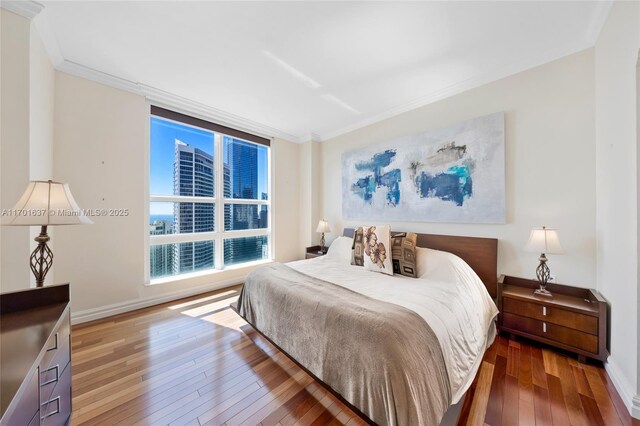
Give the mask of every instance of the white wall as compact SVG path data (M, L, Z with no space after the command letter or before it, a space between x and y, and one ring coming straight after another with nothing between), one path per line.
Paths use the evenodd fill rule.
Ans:
M636 311L638 325L638 347L636 355L637 359L637 372L638 374L637 385L640 389L640 316L637 311L640 309L640 209L638 209L637 216L637 235L639 246L636 260L638 269L638 276L637 306ZM637 139L636 147L637 161L636 166L640 165L640 52L639 52L636 70L636 141ZM637 190L637 200L640 200L640 171L636 170ZM639 388L633 401L638 400L638 395L640 395L640 390ZM640 418L637 408L636 410L632 410L637 418ZM633 405L638 405L636 401Z
M274 139L271 145L271 149L273 161L272 171L273 187L273 225L275 248L274 257L275 261L284 262L303 258L299 249L299 236L300 222L299 206L300 188L301 184L299 179L300 171L299 157L301 145L280 139Z
M638 237L637 129L636 69L640 44L640 4L636 2L616 2L600 34L595 49L596 143L597 238L598 242L597 259L597 287L611 303L611 356L606 368L616 384L627 406L631 408L633 395L640 393L638 374ZM640 418L640 405L636 405L633 414Z
M33 22L30 24L30 47L29 54L30 58L29 75L30 82L29 91L29 180L55 180L53 173L53 140L54 118L55 70L52 65ZM48 234L51 239L48 245L55 255L56 251L55 244L55 227L48 227ZM56 282L55 277L56 262L46 276L44 285L50 285ZM30 239L31 249L35 248L36 244L33 240L40 232L40 227L30 227ZM31 285L35 287L35 277L30 273Z
M595 253L594 92L593 49L584 51L352 132L322 143L323 168L322 172L324 185L322 207L323 214L338 231L344 226L352 226L360 223L342 220L341 193L341 156L343 152L448 125L498 111L505 111L507 224L501 225L448 224L420 222L391 222L394 230L410 230L425 233L495 237L499 239L498 273L534 278L538 254L522 251L531 228L543 225L557 228L566 254L562 256L549 256L549 266L559 282L586 287L595 287Z
M29 50L30 24L27 19L2 9L0 13L1 17L0 51L1 97L0 164L0 208L10 209L21 196L29 181ZM28 288L30 280L29 259L29 229L21 227L0 227L0 254L2 258L0 273L0 289L4 292Z
M54 70L31 21L1 8L1 89L1 93L0 178L0 209L11 209L25 190L29 181L33 179L52 179L52 167ZM0 227L0 253L2 260L0 271L0 291L4 292L24 289L35 285L35 280L29 269L29 254L36 244L33 239L39 232L39 227ZM55 264L44 283L49 285L54 279ZM53 228L48 232L53 236Z
M148 140L149 106L143 97L63 73L56 72L54 172L59 179L68 183L80 207L88 209L109 208L129 208L130 214L126 217L93 217L94 225L67 227L56 232L56 281L71 283L72 305L75 318L85 320L189 293L240 283L251 268L233 269L157 285L144 286L145 254L145 234L148 230L145 201ZM299 224L298 219L299 191L298 145L282 140L274 140L272 145L274 242L274 257L279 261L298 259Z
M320 236L315 232L320 216L320 202L322 183L321 169L322 165L321 158L321 144L312 140L301 145L299 158L300 168L300 204L299 208L300 224L300 233L299 252L304 255L304 248L313 245L319 244Z
M47 180L53 178L53 140L54 118L55 71L33 23L30 27L30 46L29 55L30 59L29 74L30 85L29 90L29 109L30 113L29 124L29 137L30 161L29 172L31 180Z

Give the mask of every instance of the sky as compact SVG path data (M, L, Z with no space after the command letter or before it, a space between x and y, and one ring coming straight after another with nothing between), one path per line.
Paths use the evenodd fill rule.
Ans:
M150 152L150 195L173 195L173 175L174 145L176 139L210 154L213 156L214 148L214 132L189 126L155 117L151 117L150 130L151 147ZM168 215L173 214L173 203L165 203L151 202L150 207L150 215ZM267 176L267 147L258 146L258 168L260 172L259 176ZM259 179L258 186L259 194L266 192L267 179Z

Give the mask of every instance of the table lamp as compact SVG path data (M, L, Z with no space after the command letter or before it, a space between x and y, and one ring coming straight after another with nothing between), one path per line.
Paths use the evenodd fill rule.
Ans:
M555 229L551 229L544 227L533 229L530 234L529 239L525 247L525 251L541 253L539 259L539 264L535 271L540 284L540 288L534 291L534 294L548 297L552 297L552 293L545 289L550 277L550 270L546 263L548 259L545 254L563 254L563 250L560 244L557 231Z
M317 227L316 232L321 233L322 232L320 246L321 244L321 252L324 252L325 246L325 233L331 232L330 226L326 220L320 220Z
M36 279L36 287L42 287L47 273L53 264L53 254L47 244L50 238L47 234L47 227L53 225L65 225L88 224L94 223L87 218L77 204L72 195L67 184L50 180L46 181L31 181L22 196L12 209L10 215L3 221L2 226L41 226L40 234L34 239L38 244L30 257L30 267Z

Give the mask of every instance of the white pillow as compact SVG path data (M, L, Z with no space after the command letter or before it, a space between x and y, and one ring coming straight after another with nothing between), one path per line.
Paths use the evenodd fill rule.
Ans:
M363 228L364 236L363 240L364 244L364 268L371 271L384 273L389 275L393 275L393 268L392 263L390 229L389 225L383 226L374 226Z
M458 268L460 262L466 265L459 257L449 252L426 248L416 247L416 261L417 277L421 278L442 279L446 280L454 277Z
M345 263L350 264L351 257L352 243L353 239L348 237L340 236L334 240L329 247L326 256L339 260L341 263Z

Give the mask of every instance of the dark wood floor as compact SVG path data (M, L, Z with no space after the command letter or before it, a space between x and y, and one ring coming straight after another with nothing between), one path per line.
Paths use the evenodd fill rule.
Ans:
M636 425L640 423L631 417L601 364L597 362L579 363L577 358L527 340L512 340L500 335L485 354L481 368L467 395L461 418L460 424L475 425L590 425Z
M232 288L72 327L73 409L72 424L103 425L205 425L288 425L365 424L360 418L251 328L228 307L238 296L238 288ZM463 408L460 424L497 425L569 425L629 425L633 422L602 367L582 364L552 350L500 337L488 351Z

